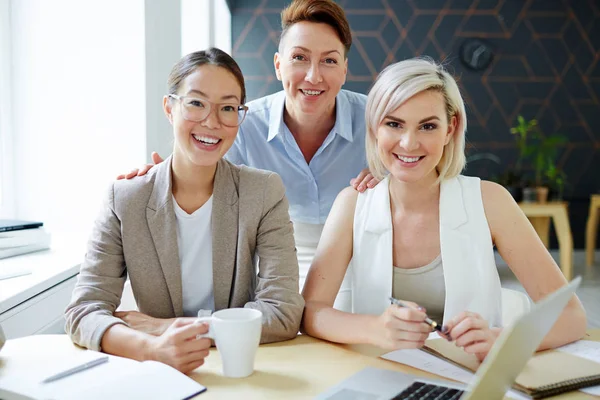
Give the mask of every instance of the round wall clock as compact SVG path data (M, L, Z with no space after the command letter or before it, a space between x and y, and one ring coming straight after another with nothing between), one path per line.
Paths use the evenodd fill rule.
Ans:
M493 58L494 53L490 44L482 39L474 38L469 38L463 42L460 48L460 58L462 63L467 67L473 70L478 71L486 69L490 64Z

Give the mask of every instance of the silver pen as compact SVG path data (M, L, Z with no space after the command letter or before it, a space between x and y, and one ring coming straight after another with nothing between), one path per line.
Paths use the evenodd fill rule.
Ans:
M51 376L43 380L42 383L47 383L52 382L77 373L88 369L106 362L109 360L109 356L104 356L72 368Z
M440 324L427 317L425 320L426 323L431 326L432 329L442 332L442 328ZM390 296L389 299L390 300L392 304L397 305L401 307L408 308L410 308L410 306L406 304L401 301L394 298Z

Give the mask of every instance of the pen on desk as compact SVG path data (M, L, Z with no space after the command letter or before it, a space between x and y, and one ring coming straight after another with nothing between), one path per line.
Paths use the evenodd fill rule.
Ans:
M42 383L47 383L52 382L88 369L106 362L109 360L109 356L105 356L80 365L72 368L51 376L43 380Z
M441 332L442 328L442 326L428 317L425 320L426 323L431 326L432 329L436 330ZM401 301L396 299L392 297L389 297L391 303L397 305L401 307L410 308L409 306Z

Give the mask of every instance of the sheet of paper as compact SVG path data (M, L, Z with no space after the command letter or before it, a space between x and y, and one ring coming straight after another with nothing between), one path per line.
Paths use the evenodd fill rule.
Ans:
M147 361L142 363L121 357L109 356L108 362L49 383L41 383L44 378L104 355L93 351L84 351L63 359L55 359L47 363L36 362L28 363L27 368L9 376L0 374L0 398L4 400L19 399L47 399L72 400L85 398L90 400L109 399L145 400L151 398L158 398L168 400L180 400L203 392L206 388L173 368L159 362ZM36 361L34 355L31 360Z
M404 350L398 350L382 355L381 357L388 360L411 366L415 368L435 374L439 376L451 379L468 384L473 379L474 374L453 364L439 358L435 356L418 349L406 349ZM506 395L507 397L520 400L531 398L514 390L510 390Z
M559 351L565 352L600 363L600 342L583 340L582 340L563 346L557 349ZM580 389L580 391L596 396L600 396L600 386L589 387L591 388Z

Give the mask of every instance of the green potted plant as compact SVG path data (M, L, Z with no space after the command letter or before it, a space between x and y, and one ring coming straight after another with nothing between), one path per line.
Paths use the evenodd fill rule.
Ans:
M523 169L523 162L532 154L533 148L528 144L534 134L537 127L537 120L533 120L527 121L521 114L517 118L517 125L511 128L510 131L515 137L518 151L518 156L514 169L507 169L499 179L499 183L503 185L513 196L517 202L522 200L527 201L535 201L535 199L531 199L531 190L524 184Z
M562 201L564 194L564 189L566 182L566 174L553 163L550 163L547 167L545 174L547 180L550 188L551 199L555 201Z
M520 170L524 160L529 160L532 165L534 173L534 179L531 185L526 185L523 190L523 201L535 201L543 203L547 201L549 189L546 180L555 183L557 179L562 182L564 188L564 178L566 177L557 170L555 162L559 146L566 142L566 138L561 135L544 136L539 129L538 122L534 119L527 121L520 114L517 119L517 125L511 129L511 133L516 135L519 152L519 158L517 162L517 166Z
M537 195L537 201L543 203L547 201L549 189L547 178L557 179L561 178L555 163L558 151L558 147L566 142L566 138L561 135L553 135L545 137L538 133L535 138L532 154L532 159L535 172L535 180Z

